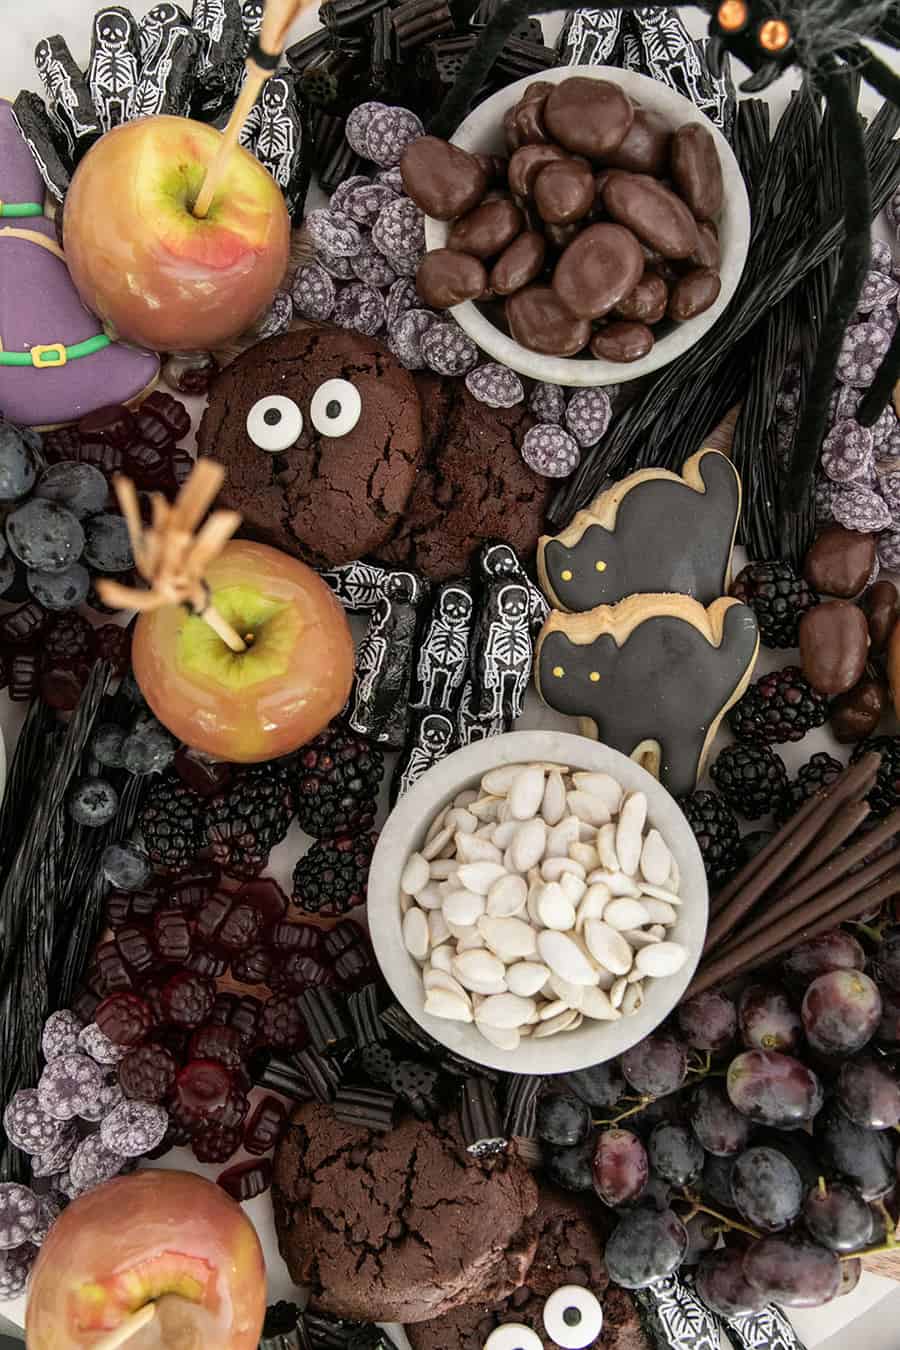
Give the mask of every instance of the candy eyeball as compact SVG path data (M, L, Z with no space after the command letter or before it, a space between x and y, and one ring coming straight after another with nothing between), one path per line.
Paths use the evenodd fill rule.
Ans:
M272 454L281 453L296 443L303 430L303 416L299 407L292 399L283 395L270 395L257 401L248 414L246 426L250 439L259 449Z
M320 434L332 437L344 436L355 428L361 415L362 401L357 388L347 380L336 378L324 382L314 393L310 405L310 417L315 428Z
M580 1286L573 1285L562 1287L554 1291L545 1302L543 1310L543 1322L547 1334L556 1345L568 1350L577 1350L592 1345L601 1332L603 1325L603 1311L600 1303L593 1293Z
M497 1327L488 1337L483 1346L482 1350L544 1350L541 1340L533 1330L522 1324L507 1323Z

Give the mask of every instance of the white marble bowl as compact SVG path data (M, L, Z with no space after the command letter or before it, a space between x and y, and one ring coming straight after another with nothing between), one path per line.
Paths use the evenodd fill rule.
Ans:
M619 752L581 736L551 731L520 731L481 741L454 753L426 773L396 805L381 832L371 865L368 889L368 914L371 937L379 965L395 996L410 1015L441 1044L475 1062L508 1072L532 1074L554 1074L587 1067L613 1058L652 1032L676 1006L691 980L701 954L707 926L708 890L702 859L691 828L673 797L643 768ZM515 1052L504 1052L491 1045L474 1026L425 1015L421 969L405 949L401 930L400 877L411 852L421 848L430 822L461 790L476 787L487 770L501 765L534 761L559 763L573 769L608 772L630 791L641 790L648 799L648 822L659 830L679 864L683 901L672 937L687 948L688 960L675 976L645 981L643 1007L636 1013L611 1023L585 1019L578 1029L538 1040L524 1039Z
M573 76L613 81L644 108L660 113L674 129L686 123L703 123L713 136L722 166L725 188L724 206L717 223L721 250L721 292L713 306L698 318L672 325L645 358L632 363L619 363L585 357L569 358L539 354L520 345L494 323L476 302L464 302L449 311L474 342L493 359L534 380L574 387L594 387L619 384L650 374L684 354L714 325L730 303L746 263L750 236L750 207L744 180L730 145L713 123L689 100L664 85L636 72L601 66L563 66L540 72L540 81L559 83ZM506 155L502 126L504 113L515 104L535 77L531 75L504 88L480 104L462 123L450 141L471 152ZM429 251L446 246L450 223L425 217L426 246Z

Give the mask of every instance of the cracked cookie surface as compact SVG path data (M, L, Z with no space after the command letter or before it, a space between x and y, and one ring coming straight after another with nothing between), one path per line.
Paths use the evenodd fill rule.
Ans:
M514 1155L481 1162L466 1154L455 1118L433 1124L409 1118L384 1135L341 1124L327 1107L312 1103L297 1108L275 1155L273 1201L279 1246L294 1282L311 1285L311 1303L316 1307L344 1318L412 1324L437 1316L475 1298L502 1300L520 1286L532 1262L538 1237L533 1221L538 1202L537 1184L528 1170Z
M395 531L412 490L423 448L419 395L412 377L379 342L339 329L308 327L257 344L226 368L216 380L198 434L198 453L218 460L228 471L218 504L242 512L244 533L318 566L337 565L374 551ZM247 431L247 417L258 401L272 395L283 395L294 401L302 416L302 429L294 443L275 455L257 447ZM310 406L314 394L327 380L346 380L357 388L362 406L358 422L345 436L322 436L313 425Z

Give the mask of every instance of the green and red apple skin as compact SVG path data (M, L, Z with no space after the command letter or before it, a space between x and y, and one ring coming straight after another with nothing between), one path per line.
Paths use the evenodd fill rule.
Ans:
M197 1350L256 1350L265 1312L266 1284L264 1260L256 1231L240 1207L216 1185L194 1174L174 1171L143 1170L97 1187L70 1205L55 1223L42 1248L30 1280L26 1316L28 1350L87 1350L150 1302L155 1305L156 1317L128 1341L129 1350L161 1350L172 1345Z
M137 345L163 351L207 349L221 345L248 328L268 306L287 271L291 226L282 192L268 171L243 147L233 151L207 217L198 220L191 211L221 138L216 129L186 118L162 116L128 122L104 135L80 162L65 201L64 242L69 269L83 302L102 319L109 332Z
M230 542L205 574L216 609L252 644L245 653L234 653L207 623L174 605L140 616L131 653L135 677L153 712L175 736L194 748L233 762L263 761L289 753L315 736L344 706L352 684L354 655L352 638L344 611L321 579L302 562L265 545L241 540Z

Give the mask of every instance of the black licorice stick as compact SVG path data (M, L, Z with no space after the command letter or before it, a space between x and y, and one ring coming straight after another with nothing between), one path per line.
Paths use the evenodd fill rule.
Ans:
M535 1135L538 1100L545 1080L539 1075L508 1075L503 1125L507 1136L517 1138L531 1138Z
M301 1102L312 1100L313 1096L307 1076L299 1070L297 1066L281 1056L271 1055L260 1068L255 1069L252 1076L255 1084L272 1089L296 1101Z
M335 1116L344 1123L384 1133L392 1129L397 1109L398 1099L396 1094L374 1088L349 1085L338 1088L332 1104Z
M316 1100L325 1105L332 1103L341 1081L342 1074L332 1058L322 1055L310 1046L293 1054L291 1058L306 1081Z
M332 1054L346 1046L351 1037L351 1030L340 1003L332 991L321 986L314 986L302 992L298 998L298 1004L305 1020L314 1048L321 1054Z
M461 1087L460 1120L467 1151L478 1157L488 1156L507 1148L508 1140L503 1129L494 1089L491 1083L481 1077L474 1076L465 1079Z
M374 1043L383 1042L386 1038L384 1027L380 1016L377 987L373 982L350 994L347 1000L347 1010L352 1025L354 1038L358 1049Z

